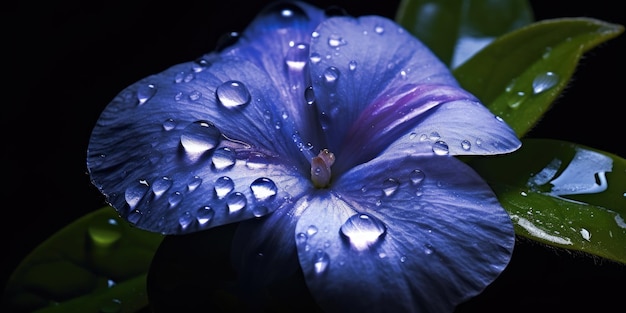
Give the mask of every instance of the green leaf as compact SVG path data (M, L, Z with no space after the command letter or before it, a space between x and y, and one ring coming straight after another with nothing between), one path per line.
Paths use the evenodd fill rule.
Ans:
M469 163L493 188L503 206L509 213L513 221L518 235L553 246L584 252L626 264L626 160L616 155L576 144L550 139L524 139L522 147L516 152L502 156L470 159Z
M538 121L564 89L572 76L582 54L601 43L617 36L625 30L623 26L589 18L562 18L542 21L532 24L498 38L463 64L453 71L462 86L475 95L495 114L503 118L515 131L520 138L528 132Z
M402 0L396 13L395 20L423 42L445 63L452 68L461 64L479 50L496 38L530 23L534 21L531 7L526 0L495 1L487 0L466 0L460 1L438 0Z
M83 217L59 231L36 248L22 261L10 277L3 295L3 307L12 312L36 312L41 313L64 312L83 312L87 313L114 312L135 312L147 306L148 302L146 292L146 276L153 256L163 238L160 234L151 233L131 227L126 221L121 219L113 208L107 206Z

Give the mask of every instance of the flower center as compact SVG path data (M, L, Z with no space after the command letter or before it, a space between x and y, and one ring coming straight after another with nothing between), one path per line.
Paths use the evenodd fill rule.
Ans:
M331 179L331 167L335 160L334 154L327 149L322 149L319 154L311 159L311 178L316 188L324 188L328 186Z

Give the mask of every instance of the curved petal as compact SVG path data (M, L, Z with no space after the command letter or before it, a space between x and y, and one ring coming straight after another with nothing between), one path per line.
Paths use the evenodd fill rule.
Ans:
M91 179L121 215L139 228L168 234L185 233L266 214L273 211L292 195L298 195L308 184L308 163L292 140L293 124L281 117L274 107L281 102L280 94L268 81L267 74L250 63L240 60L213 58L214 63L206 68L192 62L176 65L160 73L141 80L125 89L105 108L92 132L88 149L87 163ZM276 122L281 122L282 127L277 127Z
M302 211L303 201L294 202L286 201L282 207L273 213L260 218L241 222L234 237L231 258L234 266L238 274L240 285L249 292L258 292L259 288L266 287L272 283L286 278L296 272L299 266L296 251L295 241L293 236L298 218Z
M474 171L463 163L451 157L409 157L392 160L375 159L356 168L339 179L330 191L313 198L297 223L296 238L306 238L297 243L299 257L309 289L322 307L329 312L450 312L460 303L479 293L498 276L508 263L514 246L515 236L511 220L490 189Z
M313 87L322 125L326 132L328 143L328 149L335 152L342 151L341 147L349 128L359 117L365 108L371 104L386 98L395 90L403 93L417 85L428 84L450 86L458 86L455 80L445 65L425 46L397 24L386 18L374 16L366 16L361 18L342 17L330 18L320 24L311 43L311 71Z
M281 98L276 110L282 118L289 119L295 123L297 130L292 134L288 134L300 145L307 150L320 150L323 145L319 140L323 138L317 119L315 107L307 103L305 96L307 87L311 85L310 80L308 60L309 56L309 45L312 33L319 23L326 17L323 11L306 3L297 1L285 1L272 4L265 8L246 29L242 34L236 44L223 51L224 55L232 56L252 62L266 73L264 78L277 89L276 91ZM313 156L307 155L309 159Z
M521 146L521 142L512 129L501 119L489 111L485 106L478 102L467 100L458 100L444 103L421 116L417 122L415 127L407 131L387 148L379 157L386 158L387 154L400 155L410 154L415 155L451 155L455 156L466 155L492 155L509 153L515 151Z

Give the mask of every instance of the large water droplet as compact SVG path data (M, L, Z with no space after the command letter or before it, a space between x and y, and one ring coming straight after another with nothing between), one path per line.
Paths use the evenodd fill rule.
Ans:
M184 230L192 223L194 219L193 218L189 212L184 212L179 218L178 222L181 229Z
M552 72L547 72L537 76L533 81L532 85L533 87L533 92L536 94L543 92L553 87L557 84L559 80L559 76Z
M188 182L187 187L188 191L191 192L201 185L203 180L199 177L197 176L195 176Z
M250 187L255 198L259 201L264 201L273 198L277 193L277 187L273 181L268 178L263 177L257 179L253 181Z
M448 144L443 141L439 140L434 143L433 144L432 149L435 154L440 155L445 155L449 154L449 149Z
M138 88L137 92L137 96L138 104L141 105L148 101L151 98L155 95L157 89L156 89L155 85L151 84L145 84L147 85L142 85Z
M235 214L239 212L245 208L247 204L247 201L246 196L239 192L236 192L229 194L226 199L226 202L228 210L230 214Z
M315 96L314 91L312 86L310 86L305 89L304 94L305 100L308 105L310 105L314 104L315 100Z
M231 81L223 82L216 90L216 97L219 103L225 107L229 109L239 108L244 106L251 102L251 96L246 86L242 82L236 81Z
M187 153L196 154L200 154L211 150L217 146L221 138L221 134L217 127L211 123L204 121L196 121L185 128L180 138L180 142Z
M183 195L179 192L177 191L173 193L168 197L168 203L170 207L171 208L176 207L183 199Z
M350 217L340 228L341 234L345 236L353 247L358 250L364 250L372 246L381 240L386 232L386 227L383 222L376 218L367 214L359 213Z
M132 185L126 189L125 194L125 200L131 209L134 209L137 205L143 198L149 189L147 182L143 180L140 180Z
M211 159L213 166L216 170L224 170L229 169L233 167L236 161L236 156L235 152L231 149L226 147L222 147L214 151Z
M212 220L215 213L213 209L212 208L208 206L203 206L205 207L200 208L197 213L196 218L198 222L201 226L207 225Z
M289 48L285 57L285 62L289 69L299 71L303 69L307 63L309 55L308 52L308 45L304 44L298 44Z
M156 198L158 198L164 193L171 187L173 183L171 179L168 177L162 177L153 182L152 187L152 191Z
M393 178L387 178L383 183L383 192L385 196L390 196L394 194L398 189L400 185L399 181Z
M234 183L230 177L224 176L219 178L215 181L214 188L216 196L220 199L224 198L227 195L234 189Z
M320 249L318 250L317 250L313 256L314 260L314 264L313 265L315 274L319 275L324 273L326 270L330 262L330 258L327 253Z

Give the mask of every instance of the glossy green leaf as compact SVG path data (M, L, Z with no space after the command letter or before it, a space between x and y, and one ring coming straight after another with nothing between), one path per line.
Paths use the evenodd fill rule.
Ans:
M509 213L514 223L517 234L552 246L584 252L626 264L626 160L618 156L581 145L550 139L525 139L520 150L504 156L471 159L469 163L493 188L503 206Z
M438 57L452 68L462 63L483 47L498 37L533 22L532 10L527 0L492 1L488 0L462 0L458 1L440 0L402 0L396 13L395 20L431 48Z
M582 54L601 43L617 36L623 32L624 26L589 18L564 18L542 21L532 24L498 38L456 69L452 71L463 87L481 99L493 113L503 118L515 131L520 138L527 133L550 107L555 98L563 91L572 76Z
M147 306L146 277L150 263L163 237L159 234L151 233L131 227L127 222L121 219L113 208L107 206L83 217L59 231L36 248L22 261L10 277L3 295L3 307L13 312L36 312L41 313L64 312L98 313L105 312L135 312Z

